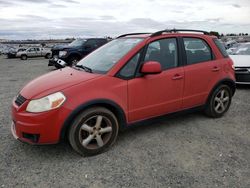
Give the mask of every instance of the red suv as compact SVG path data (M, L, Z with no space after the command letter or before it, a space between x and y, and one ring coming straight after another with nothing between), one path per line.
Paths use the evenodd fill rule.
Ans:
M217 118L222 116L228 110L235 91L235 82L233 62L228 56L224 48L215 36L210 36L207 32L195 30L163 30L152 34L138 33L123 35L101 47L84 58L75 67L61 69L42 76L28 83L14 100L12 106L12 132L15 138L31 144L49 144L56 143L67 137L71 145L78 153L86 155L94 155L102 152L114 143L120 129L131 126L136 123L180 111L201 107L208 116Z

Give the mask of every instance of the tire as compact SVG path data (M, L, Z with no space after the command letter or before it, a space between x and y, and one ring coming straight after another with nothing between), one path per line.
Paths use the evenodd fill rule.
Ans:
M89 156L99 154L107 150L110 146L114 144L118 135L119 127L117 119L113 113L107 109L102 107L94 107L84 111L76 117L71 126L68 132L68 139L70 144L74 150L80 154L85 156Z
M21 60L27 60L27 55L21 55Z
M75 56L74 56L70 58L68 62L69 67L70 66L73 66L77 64L80 59L79 57Z
M45 55L45 59L49 59L51 55L49 53Z
M210 117L217 118L222 117L228 110L230 106L232 98L232 92L231 88L227 85L220 85L215 89L208 100L208 101L205 107L205 114Z

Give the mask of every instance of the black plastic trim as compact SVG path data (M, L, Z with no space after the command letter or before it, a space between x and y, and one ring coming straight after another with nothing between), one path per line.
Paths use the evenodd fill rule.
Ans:
M96 99L80 105L75 109L71 112L71 113L67 118L62 127L60 134L60 140L62 140L65 138L67 131L75 117L81 113L83 111L89 108L90 107L97 106L101 106L106 107L110 110L117 116L121 130L125 128L127 123L126 122L126 118L125 113L121 107L116 103L110 100L106 99ZM111 108L113 109L110 109Z
M127 33L129 34L124 34L117 37L117 38L121 38L126 36L137 35L148 34L152 34L150 33Z
M170 33L185 32L195 32L202 33L206 35L209 35L209 32L201 30L184 29L171 29L169 30L168 29L164 30L158 31L152 34L151 33L151 37L153 37L161 35L164 33Z
M225 84L229 85L232 90L232 97L235 93L236 89L236 85L235 81L229 78L225 78L217 82L213 88L210 92L207 98L206 103L207 104L215 89L219 86L223 84Z
M156 123L160 121L166 120L168 118L178 117L178 116L194 112L201 111L206 107L203 105L199 105L201 106L198 106L182 110L175 112L169 113L159 116L144 120L141 120L128 124L124 130L135 127L144 125L142 126L148 125L154 123Z

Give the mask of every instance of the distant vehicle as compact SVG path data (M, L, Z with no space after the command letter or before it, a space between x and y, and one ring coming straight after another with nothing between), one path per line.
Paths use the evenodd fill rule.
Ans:
M23 60L27 60L27 58L40 57L46 57L44 58L49 59L51 56L51 50L46 48L35 47L31 47L27 49L27 50L19 52L16 55L16 57L20 57L22 61Z
M236 83L239 84L250 84L250 42L249 42L240 46L233 55L230 55L231 58L234 62L236 79Z
M238 42L234 40L229 40L231 41L227 41L225 44L225 48L228 49L232 47L237 44L238 44Z
M228 54L232 55L233 54L234 54L241 45L244 45L244 43L236 43L234 44L229 48L226 50Z
M77 65L75 64L85 56L94 50L108 42L108 40L104 38L90 38L88 39L77 39L75 40L71 43L65 46L65 45L56 46L51 50L52 52L52 59L49 60L48 66L54 66L58 68L59 68L63 67L61 65L57 63L60 58L60 62L65 62L65 64L70 66Z
M10 50L7 54L7 58L16 58L17 56L15 55L19 52L27 51L26 50L26 48L21 48L17 49L14 49Z

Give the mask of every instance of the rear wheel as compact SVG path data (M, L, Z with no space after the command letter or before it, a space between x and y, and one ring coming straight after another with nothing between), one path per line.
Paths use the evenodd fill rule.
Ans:
M21 60L27 60L27 55L21 55Z
M103 152L109 148L115 141L117 137L119 128L117 119L113 113L107 109L102 107L94 107L85 111L78 116L74 121L70 128L68 136L71 145L75 151L82 155L95 155Z
M217 118L223 116L228 110L230 106L232 97L232 91L229 86L225 85L220 85L222 86L217 87L213 92L207 103L205 110L206 115Z

